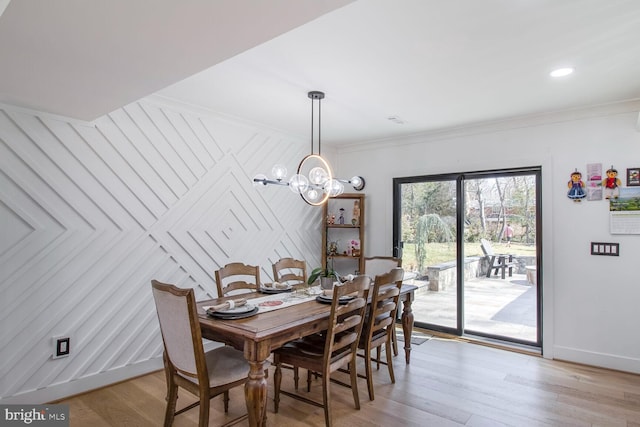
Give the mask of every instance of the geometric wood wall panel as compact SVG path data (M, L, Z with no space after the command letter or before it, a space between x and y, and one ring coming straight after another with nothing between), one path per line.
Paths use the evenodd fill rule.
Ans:
M0 399L147 361L161 355L161 342L149 284L152 278L195 289L198 300L215 295L214 269L235 260L260 265L265 280L271 277L271 263L286 255L308 260L310 269L320 264L320 209L308 206L295 194L280 188L254 188L250 180L257 172L268 172L272 164L283 162L294 168L309 148L306 141L297 141L261 128L151 100L138 101L90 123L80 122L0 104L0 291L3 295L0 311L1 332L0 341ZM72 336L72 352L68 358L51 360L51 336L62 334Z
M0 241L0 256L15 246L28 236L35 229L17 213L0 200L0 224L2 224L2 238ZM0 188L10 187L8 183L0 177ZM9 203L8 197L2 197Z

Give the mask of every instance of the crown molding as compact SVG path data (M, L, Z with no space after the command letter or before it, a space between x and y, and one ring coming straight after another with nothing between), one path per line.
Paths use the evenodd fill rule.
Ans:
M383 148L435 142L455 138L532 127L543 126L558 123L583 120L590 118L623 114L640 111L640 98L586 107L548 112L479 123L425 132L399 137L386 138L343 145L337 150L341 153L364 151L374 148ZM640 113L635 127L640 131Z

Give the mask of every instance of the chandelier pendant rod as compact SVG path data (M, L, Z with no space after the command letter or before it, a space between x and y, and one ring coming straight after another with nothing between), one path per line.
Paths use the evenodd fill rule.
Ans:
M315 119L314 112L314 103L313 98L309 92L309 96L311 99L312 106L311 107L311 149L310 153L314 155L314 117Z
M321 106L322 98L319 98L318 101L318 151L318 155L321 156L321 128L322 130L321 123Z

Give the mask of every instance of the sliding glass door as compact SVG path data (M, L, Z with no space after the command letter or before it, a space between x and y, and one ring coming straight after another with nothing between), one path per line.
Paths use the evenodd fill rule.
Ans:
M413 307L416 325L457 335L472 334L541 347L540 306L541 284L538 280L540 269L540 168L522 169L411 177L394 179L394 254L403 258L403 266L419 287Z

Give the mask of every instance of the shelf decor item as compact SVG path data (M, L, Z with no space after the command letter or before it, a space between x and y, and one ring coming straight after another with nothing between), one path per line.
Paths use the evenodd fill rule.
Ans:
M356 239L352 239L350 243L351 251L351 256L355 257L359 257L361 252L360 247L360 240Z
M360 202L359 200L355 200L353 210L352 225L356 226L359 225L360 219Z
M346 193L330 198L324 206L324 219L331 212L347 212L344 224L340 220L332 222L323 221L322 234L322 265L326 265L329 260L335 263L335 269L345 274L357 274L364 271L364 262L365 214L364 207L365 195L356 193ZM340 242L340 247L334 247L333 242ZM353 211L353 217L349 219L349 212Z
M277 164L271 169L273 179L269 179L265 174L259 174L253 177L253 186L266 186L270 184L274 185L287 186L295 193L299 194L306 203L315 206L323 205L331 197L344 193L344 184L350 184L357 191L361 191L365 185L365 180L360 176L354 176L348 180L334 177L329 163L321 155L321 101L326 94L319 91L310 91L307 96L311 99L311 153L303 158L298 166L296 174L286 181L287 169L284 165ZM318 102L318 111L317 115L318 121L317 140L318 150L317 155L314 151L314 122L315 118L314 109L314 101Z
M308 281L308 285L312 285L318 280L320 280L320 285L322 289L332 289L334 281L340 281L339 276L337 272L333 269L333 258L328 258L324 268L322 267L318 267L312 270L309 276Z

